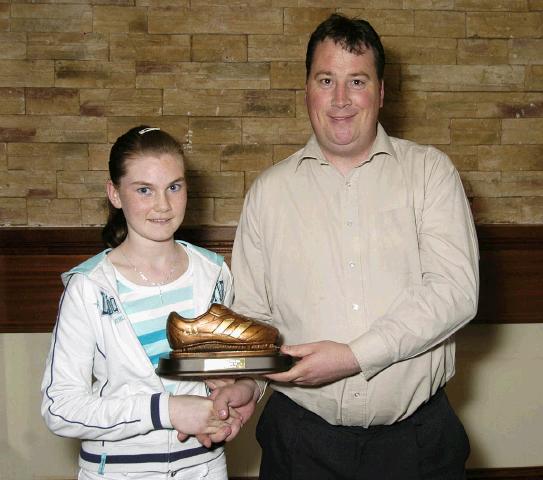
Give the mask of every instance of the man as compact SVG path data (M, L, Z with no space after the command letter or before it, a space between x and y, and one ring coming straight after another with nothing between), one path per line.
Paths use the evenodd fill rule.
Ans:
M334 14L316 28L309 41L306 59L306 102L314 134L303 149L263 173L253 184L247 196L235 240L232 265L236 288L235 311L271 322L285 336L283 351L298 360L289 371L269 375L274 391L260 418L256 434L262 449L260 479L368 479L373 480L464 479L464 467L470 445L462 425L448 403L443 387L454 373L454 341L452 335L476 314L478 291L478 251L474 225L458 173L446 155L436 149L388 136L377 120L384 96L383 74L385 59L379 36L367 22Z

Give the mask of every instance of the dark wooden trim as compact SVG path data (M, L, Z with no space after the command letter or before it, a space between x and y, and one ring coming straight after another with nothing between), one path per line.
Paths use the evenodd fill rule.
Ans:
M467 479L470 480L491 479L496 480L543 480L543 466L534 467L504 468L482 469L469 469L467 472Z
M100 251L104 248L101 238L101 228L95 227L78 228L8 228L0 229L0 333L45 332L51 331L56 319L58 301L62 293L60 274ZM206 247L230 259L235 231L234 227L200 227L183 229L175 235L192 243Z
M484 479L501 480L543 480L543 466L541 467L531 467L509 468L477 469L467 469L467 480L480 480ZM258 477L241 477L238 476L234 477L229 477L229 480L258 480Z
M91 255L101 251L104 247L101 237L101 227L60 227L54 228L50 227L34 228L12 227L0 229L0 255ZM194 227L182 229L176 234L176 238L181 238L192 243L228 250L230 252L234 241L235 227Z
M101 237L101 227L41 227L37 228L15 227L2 227L0 231L0 254L16 254L20 255L32 253L69 254L69 253L90 254L103 248ZM477 225L477 233L481 251L510 250L543 250L543 225ZM226 248L232 248L236 227L206 226L190 227L181 229L176 236L188 241L207 245L216 244Z
M45 332L51 330L55 320L58 301L62 291L59 274L103 249L100 235L101 229L97 227L67 228L6 228L0 229L0 332ZM481 285L479 309L474 322L491 324L510 323L543 323L543 225L481 225L477 227L481 254ZM220 253L229 261L235 233L235 227L199 227L181 229L178 237Z
M488 225L478 225L476 228L481 251L502 250L514 249L515 250L543 250L543 225L506 225L498 224Z
M475 323L497 324L506 323L543 323L543 225L481 225L477 227L480 250L480 275L481 279L478 314L474 320Z
M467 480L480 480L484 479L503 480L543 480L543 466L539 467L502 468L480 469L467 469ZM230 480L257 480L257 477L231 477Z

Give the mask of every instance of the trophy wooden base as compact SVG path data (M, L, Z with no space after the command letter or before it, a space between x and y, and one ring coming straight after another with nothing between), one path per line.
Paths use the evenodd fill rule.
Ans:
M188 377L203 378L226 376L256 376L288 370L292 365L292 357L278 353L274 353L266 355L256 355L251 352L236 351L232 352L189 354L181 357L170 354L160 358L156 372L160 376L172 378L184 378Z

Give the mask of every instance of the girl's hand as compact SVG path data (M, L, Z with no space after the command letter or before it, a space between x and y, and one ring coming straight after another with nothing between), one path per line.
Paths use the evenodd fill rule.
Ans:
M240 416L234 409L230 409L228 418L221 420L213 407L213 401L207 398L194 395L169 396L169 410L170 420L174 429L178 431L178 439L181 441L185 440L189 435L196 435L201 443L205 446L209 448L213 442L220 442L227 438L234 431L238 431L241 426L241 421Z

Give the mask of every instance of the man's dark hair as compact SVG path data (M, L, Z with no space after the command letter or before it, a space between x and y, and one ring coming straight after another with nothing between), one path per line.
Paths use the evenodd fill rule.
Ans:
M385 58L385 53L379 36L369 22L361 19L351 18L338 14L332 14L315 29L308 43L306 57L306 78L309 77L313 59L314 51L318 43L331 39L337 44L339 44L347 51L358 55L363 54L368 48L373 51L378 78L381 82L384 74Z

